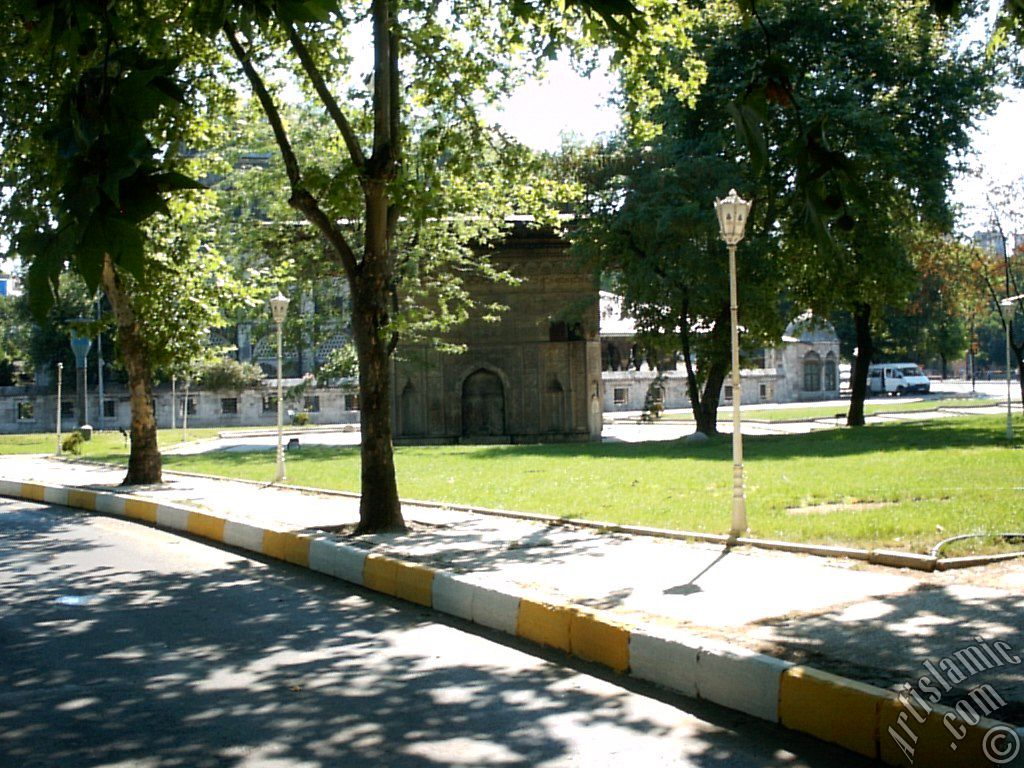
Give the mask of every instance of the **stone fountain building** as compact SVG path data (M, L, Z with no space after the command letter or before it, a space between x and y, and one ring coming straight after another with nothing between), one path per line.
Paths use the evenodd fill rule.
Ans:
M395 441L401 443L508 443L600 440L602 419L602 389L597 278L568 255L568 241L549 230L536 230L518 221L504 242L488 254L494 264L521 279L517 286L480 281L467 285L479 308L496 303L507 307L496 322L486 321L480 309L444 340L466 347L462 354L449 354L422 346L401 345L392 370L392 401Z

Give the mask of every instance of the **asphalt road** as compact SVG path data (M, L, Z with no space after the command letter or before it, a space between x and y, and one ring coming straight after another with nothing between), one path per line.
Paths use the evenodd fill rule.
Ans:
M479 766L863 766L869 764L844 752L732 712L630 683L627 689L595 669L554 654L542 659L533 648L302 570L261 561L131 523L49 506L0 499L0 766L132 766Z

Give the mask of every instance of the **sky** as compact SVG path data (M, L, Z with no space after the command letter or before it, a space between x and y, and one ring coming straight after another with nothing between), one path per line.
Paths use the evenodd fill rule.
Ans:
M615 131L619 123L617 111L608 104L615 82L606 72L598 72L588 77L579 76L564 59L559 59L551 67L545 80L527 82L505 102L504 111L492 115L510 134L534 149L555 150L560 146L562 133L573 134L585 140ZM1006 99L996 113L982 122L973 133L974 156L969 159L970 167L980 176L959 178L954 187L954 201L965 209L959 226L964 234L972 234L982 223L986 192L992 184L1006 184L1024 177L1024 91L1008 91Z

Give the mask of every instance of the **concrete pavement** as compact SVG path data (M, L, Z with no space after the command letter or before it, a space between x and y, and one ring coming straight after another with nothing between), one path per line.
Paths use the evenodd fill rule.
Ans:
M140 498L207 512L193 524L189 513L168 512L164 519L170 526L196 532L220 530L222 541L229 541L225 524L210 525L208 516L254 531L271 531L253 544L257 551L285 553L296 542L305 547L307 565L320 541L336 542L345 564L328 566L368 585L474 620L632 673L683 693L703 697L896 763L905 753L881 723L895 722L899 701L892 692L919 682L926 668L984 642L1005 644L1015 655L1024 655L1024 566L1018 560L978 572L924 574L821 558L625 536L409 504L404 507L411 533L351 539L323 533L350 525L357 520L357 500L352 497L169 474L160 487L130 489ZM124 470L13 455L0 460L0 476L7 481L115 491ZM1004 703L981 714L1017 723L1024 722L1024 672L1020 663L993 664L953 684L939 698L950 707L966 701L979 686L990 686ZM985 720L972 751L918 753L915 765L976 765L982 737L996 727ZM817 722L814 715L831 700L844 708L857 700L863 711L860 731L850 725L858 720ZM402 568L433 585L404 592L396 580ZM576 634L600 636L595 650L572 634L580 616L588 617ZM936 708L922 726L937 741L933 728L947 711ZM463 599L475 593L487 615L476 616ZM286 547L278 532L296 532ZM841 675L838 682L814 670Z

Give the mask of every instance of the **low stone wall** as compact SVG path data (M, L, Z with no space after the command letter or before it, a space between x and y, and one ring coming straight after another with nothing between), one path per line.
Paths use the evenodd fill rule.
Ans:
M643 409L648 388L658 375L656 371L646 370L632 371L606 371L602 373L604 395L603 412L639 411ZM741 371L741 404L788 402L788 392L783 375L775 370L763 369ZM691 407L687 391L687 376L685 371L663 371L664 403L666 408L678 409ZM731 403L731 383L727 380L723 386L721 401L723 405Z
M235 392L211 392L190 389L188 396L191 404L187 421L190 427L213 427L276 426L276 391L271 387ZM28 433L53 432L56 428L56 394L32 387L5 387L0 390L0 433ZM358 402L351 389L319 387L307 395L285 400L285 422L290 423L292 414L306 410L311 424L334 424L359 423ZM104 415L99 414L100 403L94 390L89 393L88 422L96 429L129 429L131 417L128 393L118 388L104 393ZM156 419L160 428L172 427L172 396L169 390L161 390L154 395ZM65 390L62 397L62 431L71 431L79 425L79 419L74 410L77 404L74 390ZM174 426L181 427L185 395L184 390L178 389L175 398Z

